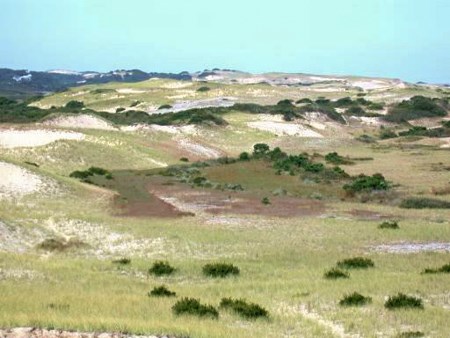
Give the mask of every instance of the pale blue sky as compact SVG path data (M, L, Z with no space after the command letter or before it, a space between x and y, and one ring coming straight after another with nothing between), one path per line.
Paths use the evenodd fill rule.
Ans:
M193 71L216 67L237 69L254 72L282 71L327 74L341 74L396 77L411 81L450 82L450 0L197 0L0 0L0 67L21 68L37 70L60 69L108 71L106 70L138 68L148 71Z

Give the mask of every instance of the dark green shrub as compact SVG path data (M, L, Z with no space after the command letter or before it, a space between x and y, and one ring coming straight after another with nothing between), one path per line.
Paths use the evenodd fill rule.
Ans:
M354 103L350 97L344 97L339 99L334 102L334 106L338 108L349 107Z
M337 265L339 268L352 269L365 269L370 267L374 267L374 262L370 259L362 257L355 257L353 258L345 259L341 261L338 262Z
M105 169L98 167L91 167L87 170L91 173L96 175L100 175L102 176L108 174L109 172Z
M119 258L121 259L113 260L112 263L113 263L121 265L127 265L131 264L131 259L129 258Z
M210 263L212 264L207 264L203 267L202 272L203 270L204 275L217 278L218 277L222 278L226 277L230 275L235 275L233 276L239 275L240 271L239 268L231 264L223 263Z
M358 176L350 183L343 186L344 190L349 193L354 193L364 191L383 190L387 190L390 186L382 174L377 173L371 176L367 176L363 174Z
M294 106L292 102L294 101L289 99L285 99L280 101L276 104L279 106L292 106L290 107Z
M121 107L120 107L116 109L116 113L119 113L125 111L125 108Z
M220 308L231 310L237 314L247 319L254 319L262 317L267 318L269 315L268 311L259 305L254 303L248 303L243 299L222 298L220 304Z
M172 308L174 314L179 315L193 315L201 317L211 317L215 319L219 317L219 313L213 306L209 305L205 305L201 304L199 300L191 298L183 298L175 303L175 304Z
M296 104L308 103L309 104L314 102L311 99L307 98L303 98L298 100L297 99Z
M154 287L148 294L148 296L157 297L172 297L176 296L176 292L170 291L166 286L162 285L158 287Z
M408 100L405 100L392 106L389 110L387 115L383 116L386 121L393 122L397 122L397 123L421 118L428 117L447 116L446 106L446 102L442 100L436 99L432 99L427 97L421 96L415 96Z
M170 265L167 261L156 261L148 271L149 273L157 276L168 275L172 274L175 270L175 268Z
M339 305L344 306L361 306L369 303L373 300L369 297L366 297L356 292L353 293L345 296L339 301Z
M321 163L309 163L303 167L305 171L314 173L318 173L324 170L325 168L323 164Z
M172 107L172 106L168 104L163 104L165 105L161 105L158 109L158 110L167 109L171 109Z
M180 160L182 162L189 162L189 159L186 157L181 157Z
M199 176L200 177L195 177L192 182L196 185L200 185L204 184L207 180L205 177Z
M269 152L270 148L267 144L262 143L258 143L253 146L253 155L256 157L261 157L265 155Z
M329 279L330 279L349 278L349 274L346 272L342 270L336 268L332 268L324 273L324 278Z
M446 264L441 267L436 269L434 269L428 268L423 271L423 273L428 274L445 273L450 273L450 264Z
M366 115L366 111L362 108L358 106L352 106L347 109L346 108L345 114L355 116L364 116Z
M400 205L401 208L412 209L423 209L427 208L434 209L449 209L450 207L450 202L436 199L428 198L408 198L404 200L403 200Z
M239 156L239 160L243 161L247 161L250 160L250 156L248 152L242 152Z
M265 205L269 205L270 203L270 201L268 197L264 197L263 199L262 197L261 203Z
M409 308L415 308L422 309L424 308L422 300L419 298L411 296L408 296L402 293L399 293L395 296L390 296L386 302L385 303L385 307L388 309Z
M390 222L386 221L380 224L379 224L378 228L383 229L399 229L399 226L397 221L392 221Z
M73 171L69 176L69 177L76 178L81 180L85 180L86 179L90 176L94 176L93 175L90 171Z
M39 165L37 163L28 161L24 161L24 163L35 167L39 167Z
M398 137L398 136L393 130L389 129L383 129L380 131L379 138L382 139L389 139Z
M80 101L73 100L66 103L65 107L69 109L73 109L77 110L78 109L82 109L84 107L84 103Z
M352 164L353 162L346 158L345 158L337 153L338 152L333 152L325 155L325 160L330 163L338 165L348 164Z
M418 338L423 337L425 336L423 332L419 331L406 331L397 335L396 338Z
M130 105L130 107L134 107L140 104L142 102L138 101L133 101Z
M198 87L197 92L206 92L211 90L210 88L206 86L203 86L199 88Z

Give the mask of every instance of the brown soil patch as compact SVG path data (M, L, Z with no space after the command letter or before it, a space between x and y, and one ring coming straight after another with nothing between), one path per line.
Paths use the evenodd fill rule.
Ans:
M169 217L174 217L191 216L194 214L187 212L183 212L179 210L174 206L151 194L150 197L147 201L133 201L129 202L123 199L119 196L115 197L114 201L114 205L117 211L117 216L134 217L160 217L164 218Z
M268 196L270 200L270 205L265 205L261 202L262 196L246 192L237 192L198 188L191 188L189 185L177 183L173 185L152 184L151 189L152 194L161 198L176 206L183 211L192 212L197 214L202 212L216 215L221 214L244 214L270 216L285 217L312 216L321 214L326 210L323 202L315 200L297 198L285 196Z

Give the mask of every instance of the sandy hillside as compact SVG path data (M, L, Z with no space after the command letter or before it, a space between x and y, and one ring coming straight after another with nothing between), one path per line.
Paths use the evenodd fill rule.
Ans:
M56 117L43 122L44 125L54 126L66 128L84 128L89 129L112 130L116 129L108 122L100 118L91 115L83 114L84 115L60 116Z
M54 142L58 140L81 140L85 138L84 134L75 132L55 131L40 129L42 130L22 130L8 129L6 130L0 130L0 148L34 147L41 146Z

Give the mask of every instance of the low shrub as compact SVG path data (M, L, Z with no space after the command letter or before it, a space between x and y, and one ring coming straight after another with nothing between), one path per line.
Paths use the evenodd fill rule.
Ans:
M131 264L131 259L129 258L119 258L121 259L113 260L112 263L122 265L127 265Z
M398 137L397 133L396 133L391 129L389 129L385 128L387 129L382 129L379 134L379 138L382 139L389 139Z
M325 160L330 163L337 165L350 164L354 163L353 162L346 158L340 155L336 152L332 152L325 155Z
M247 161L250 160L250 156L248 152L242 152L239 156L239 160L243 161Z
M259 305L254 303L248 303L242 299L222 298L220 304L220 308L231 310L237 314L247 319L254 319L262 317L267 318L269 315L268 311Z
M314 102L311 99L307 98L303 98L298 100L294 103L299 104L307 103L310 104Z
M380 224L379 224L378 228L383 229L399 229L399 226L397 221L389 221L391 222L386 221Z
M423 332L419 331L404 331L406 332L402 332L395 337L398 338L418 338L423 337L425 336Z
M172 106L168 104L163 104L165 105L161 105L158 109L158 110L167 109L171 109L172 107Z
M263 199L262 197L261 203L265 205L269 205L270 203L270 201L268 197L264 197Z
M209 264L206 264L203 268L202 270L205 275L208 276L217 278L218 277L222 278L226 277L230 275L235 275L233 276L239 275L240 271L239 268L231 264L223 263L213 263Z
M366 297L356 292L353 293L345 296L339 301L339 305L344 306L361 306L369 303L373 300L369 297Z
M441 267L436 269L434 269L428 268L423 271L423 273L428 274L445 273L450 273L450 264L446 264Z
M188 298L183 298L175 303L172 308L172 311L177 315L193 315L201 317L211 317L216 319L220 316L218 312L213 306L201 304L198 299Z
M175 268L170 265L167 261L158 261L154 263L153 263L152 267L148 270L149 274L152 274L157 276L168 275L169 275L175 272Z
M342 270L335 268L333 268L324 273L324 278L329 279L330 279L349 278L349 274L346 272Z
M180 160L182 162L189 162L189 159L186 157L181 157Z
M203 86L199 88L198 87L197 92L206 92L211 90L210 88L206 86Z
M166 286L162 285L161 286L155 287L148 293L148 296L153 297L174 297L176 296L176 292L170 291Z
M109 172L105 169L98 167L91 167L87 170L91 173L96 175L100 175L102 176L108 174Z
M382 190L387 190L391 187L382 174L377 173L371 176L369 176L362 174L358 176L350 183L344 185L343 188L347 193L353 194L359 192L365 191Z
M410 308L424 309L423 303L421 299L416 297L406 295L402 293L399 293L395 296L390 296L387 301L386 301L384 306L388 309Z
M436 199L428 198L408 198L403 200L400 204L400 208L413 209L423 209L427 208L434 209L449 209L450 207L450 202Z
M370 267L374 267L374 262L370 259L362 257L355 257L353 258L345 259L341 261L338 262L337 265L339 268L352 269L365 269Z

